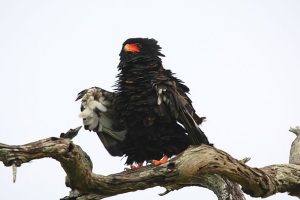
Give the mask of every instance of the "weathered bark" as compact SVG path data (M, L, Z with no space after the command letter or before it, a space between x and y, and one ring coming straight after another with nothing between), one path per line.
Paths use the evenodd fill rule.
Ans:
M248 166L242 161L238 161L225 152L216 148L205 145L189 147L188 149L165 164L158 166L147 166L134 170L129 170L119 173L105 176L92 173L92 164L90 159L86 153L78 146L73 143L69 138L56 138L52 137L23 145L12 145L0 144L0 160L7 166L18 166L29 161L46 157L50 157L60 162L68 177L67 184L74 191L79 191L75 195L77 200L92 199L99 199L124 193L149 188L156 186L161 186L167 188L165 194L173 190L188 186L198 186L207 188L213 191L220 200L230 200L245 199L243 193L244 192L254 197L267 197L279 192L286 192L300 198L300 165L292 159L293 164L272 165L261 168L252 168ZM294 148L291 149L291 156L299 158L299 139L299 134L297 138L293 143ZM243 192L241 191L239 186L241 184ZM64 199L72 199L68 197Z
M295 133L296 137L296 138L293 142L291 146L289 161L290 164L295 164L300 165L300 127L298 126L295 128L290 128L289 132ZM290 195L294 196L298 196L296 197L300 198L300 190L298 187L298 190L293 191L295 192L290 192Z
M297 138L293 141L290 152L289 163L293 164L297 164L300 165L300 127L295 127L297 128L290 128L289 132L295 133L296 137Z

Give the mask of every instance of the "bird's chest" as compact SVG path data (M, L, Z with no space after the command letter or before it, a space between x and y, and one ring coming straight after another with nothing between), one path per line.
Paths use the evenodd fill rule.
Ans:
M120 93L120 97L123 103L122 108L123 106L122 112L121 110L123 120L128 124L137 124L145 126L149 126L153 125L156 119L159 118L158 112L157 97L156 91L153 87L153 78L151 77L143 76L139 75L138 77L130 77L125 80L122 84L122 89Z

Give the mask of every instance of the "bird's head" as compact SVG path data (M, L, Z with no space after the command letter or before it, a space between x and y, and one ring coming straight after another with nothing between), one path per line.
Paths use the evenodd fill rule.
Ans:
M120 60L123 61L128 61L146 58L156 57L161 56L165 56L160 52L161 48L157 43L158 42L154 39L142 38L131 38L126 40L123 44L122 49L119 55L120 55Z

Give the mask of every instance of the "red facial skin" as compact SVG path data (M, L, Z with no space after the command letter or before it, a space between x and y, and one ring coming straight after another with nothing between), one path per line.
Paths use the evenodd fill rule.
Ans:
M135 53L136 53L140 52L140 48L138 44L136 43L132 43L134 44L127 44L124 46L124 50L128 52Z

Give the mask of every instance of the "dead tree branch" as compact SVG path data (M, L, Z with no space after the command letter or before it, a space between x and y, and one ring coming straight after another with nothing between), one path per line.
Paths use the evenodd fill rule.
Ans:
M22 145L12 145L0 144L0 160L7 166L19 166L32 160L48 157L52 158L60 162L68 177L67 184L73 191L79 191L75 195L77 200L94 199L94 200L129 192L146 189L156 186L161 186L166 188L166 192L162 195L174 190L189 186L198 186L207 188L213 191L220 200L230 200L245 199L243 192L247 193L253 197L267 197L279 192L287 192L291 195L296 196L300 198L300 166L297 159L290 159L292 164L272 165L261 168L252 168L248 166L242 161L235 159L225 152L216 148L205 145L191 147L165 164L160 166L146 166L136 170L130 170L119 173L105 176L92 173L92 163L89 157L79 146L74 144L69 138L57 138L53 137ZM293 144L290 155L299 158L299 133ZM239 186L239 184L242 188L242 192ZM67 197L64 199L71 199Z

